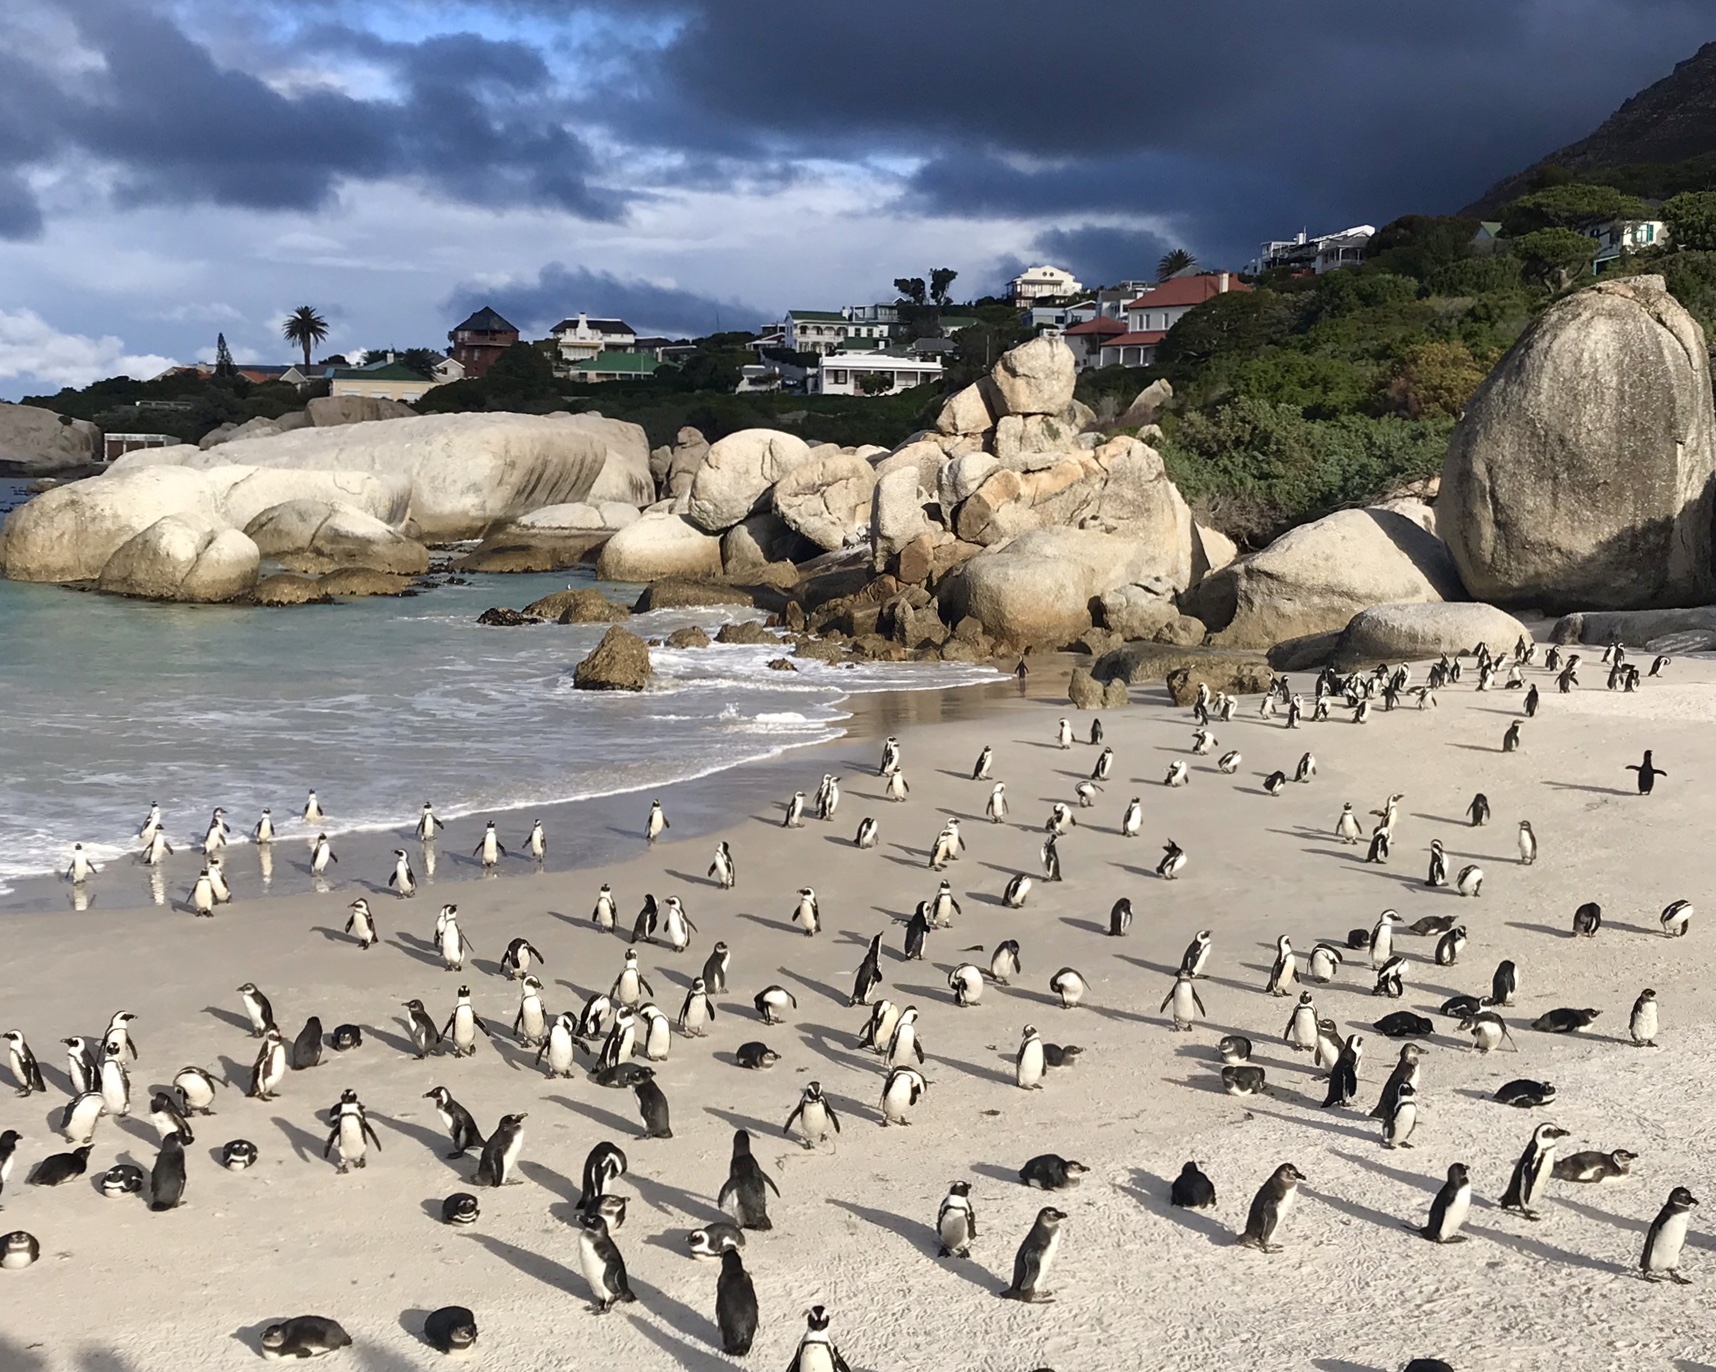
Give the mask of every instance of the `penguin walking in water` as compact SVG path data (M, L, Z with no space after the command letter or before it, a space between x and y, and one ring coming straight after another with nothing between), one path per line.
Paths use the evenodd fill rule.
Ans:
M500 858L507 856L507 851L498 838L495 822L491 820L487 824L483 837L471 855L478 858L485 871L492 871L498 864Z
M352 1167L363 1169L366 1165L367 1144L371 1144L380 1152L379 1139L368 1122L366 1113L354 1090L347 1089L331 1112L332 1126L323 1154L325 1160L337 1147L339 1154L337 1172L344 1175Z
M780 1194L778 1186L756 1161L751 1151L750 1136L746 1129L735 1130L728 1178L718 1193L717 1206L732 1217L741 1229L764 1231L772 1229L772 1223L767 1213L767 1191L772 1188L778 1198Z
M157 829L146 842L140 857L145 864L151 867L159 867L163 862L165 857L173 855L175 851L167 840L163 831Z
M978 1225L974 1207L970 1199L971 1183L961 1180L953 1183L938 1210L936 1228L942 1245L937 1257L969 1257L971 1244L978 1236Z
M652 801L646 824L646 838L649 845L653 846L660 834L671 826L664 813L659 798Z
M1642 764L1628 765L1626 769L1637 773L1637 787L1639 795L1651 795L1657 778L1669 775L1654 766L1652 750L1644 750Z
M1546 1192L1553 1170L1557 1141L1568 1136L1568 1131L1548 1123L1537 1126L1526 1148L1515 1165L1508 1188L1501 1201L1501 1208L1518 1212L1531 1221L1541 1219L1535 1208Z
M1647 1281L1660 1281L1665 1277L1680 1285L1690 1285L1690 1280L1678 1271L1685 1243L1691 1210L1700 1204L1685 1186L1675 1186L1648 1230L1640 1262L1641 1272Z
M419 817L414 828L414 835L421 843L426 844L434 842L437 832L445 829L446 825L434 813L430 801L424 800Z
M624 1260L610 1233L606 1220L598 1213L587 1211L579 1216L578 1252L581 1270L591 1291L596 1313L605 1313L617 1303L634 1302L637 1298L630 1288Z
M312 844L311 871L313 877L324 878L330 864L336 864L338 860L325 833L318 835Z
M733 889L736 884L736 868L729 843L724 840L717 843L715 855L707 874L723 890Z
M783 1127L783 1133L791 1136L796 1125L803 1147L808 1150L827 1140L831 1129L837 1135L841 1128L837 1114L824 1096L819 1082L811 1081L805 1087L797 1104Z
M320 825L324 822L325 816L318 800L316 791L312 789L308 792L308 796L302 814L303 822L308 826Z
M1438 1244L1464 1243L1467 1237L1459 1232L1471 1209L1472 1189L1467 1168L1462 1162L1449 1165L1445 1183L1433 1200L1427 1224L1414 1230L1423 1237Z
M525 850L540 868L546 858L546 840L544 827L540 819L533 822L532 828L525 841Z
M1246 1225L1238 1241L1242 1245L1267 1253L1280 1252L1280 1245L1274 1242L1292 1207L1298 1186L1306 1178L1296 1167L1289 1163L1280 1165L1256 1194L1251 1204Z
M87 882L90 876L98 872L99 868L85 853L82 842L73 844L70 862L63 876L75 886L80 886Z
M1068 1215L1051 1205L1040 1210L1032 1227L1016 1254L1011 1285L998 1293L1004 1298L1030 1303L1045 1303L1053 1300L1053 1294L1046 1285L1058 1252L1060 1241L1060 1226Z

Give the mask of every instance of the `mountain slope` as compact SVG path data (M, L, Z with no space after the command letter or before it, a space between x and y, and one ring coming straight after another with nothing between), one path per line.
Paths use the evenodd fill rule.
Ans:
M1592 134L1543 158L1539 163L1496 184L1460 213L1470 217L1490 217L1505 203L1537 187L1539 177L1547 168L1559 168L1581 181L1614 185L1631 193L1655 197L1716 186L1716 42L1711 42L1674 68L1672 73L1630 98Z

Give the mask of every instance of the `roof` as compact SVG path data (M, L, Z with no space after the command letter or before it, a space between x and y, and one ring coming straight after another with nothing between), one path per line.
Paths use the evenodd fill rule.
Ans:
M976 316L943 315L938 319L939 326L945 335L959 330L977 325L981 322Z
M848 322L845 316L837 311L815 310L790 310L786 313L790 319L823 322Z
M847 351L822 358L823 364L855 369L891 370L940 369L942 365L938 359L925 359L897 353L877 351Z
M366 365L359 367L332 368L329 372L330 378L336 380L373 380L415 382L431 385L435 384L434 379L425 376L397 361L380 365Z
M591 358L582 360L572 365L571 370L582 372L601 372L651 374L661 365L652 355L645 353L604 351Z
M1114 347L1132 347L1153 346L1161 343L1167 335L1166 331L1160 330L1129 332L1114 337L1104 338L1101 345L1104 349Z
M608 319L586 318L584 322L588 328L603 333L635 336L635 331L622 320ZM561 321L548 331L552 335L557 335L563 332L576 329L579 321L575 318L568 318Z
M508 332L517 335L518 329L491 307L485 305L455 327L454 332L503 333Z
M1126 333L1126 326L1120 321L1108 316L1099 316L1093 319L1071 326L1064 331L1068 335L1088 336Z
M1127 304L1126 310L1155 308L1165 306L1191 306L1200 304L1222 292L1219 287L1220 273L1204 273L1194 276L1172 278ZM1249 291L1253 288L1229 274L1227 291Z

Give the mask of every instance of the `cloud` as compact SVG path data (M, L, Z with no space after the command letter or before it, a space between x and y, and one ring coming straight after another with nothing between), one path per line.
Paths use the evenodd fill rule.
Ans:
M1087 286L1114 284L1124 280L1153 279L1159 259L1176 244L1152 229L1094 225L1046 230L1032 245L1033 261L1047 261L1071 271ZM1005 264L1008 279L1028 264L1022 262Z
M766 310L732 300L722 300L696 292L581 267L569 268L557 261L542 267L533 280L498 283L490 288L468 283L457 288L448 303L450 311L461 315L488 303L529 334L542 334L560 320L581 312L595 317L622 318L642 333L697 337L720 330L755 329L765 321Z
M92 337L58 331L32 310L0 311L0 380L33 379L49 389L85 386L97 380L123 375L145 380L174 365L174 360L164 356L128 354L121 339L112 336Z

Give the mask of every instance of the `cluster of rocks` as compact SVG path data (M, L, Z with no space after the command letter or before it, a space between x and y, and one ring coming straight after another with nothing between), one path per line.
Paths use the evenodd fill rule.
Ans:
M0 473L27 477L45 475L88 467L97 461L101 451L103 435L95 425L37 407L0 401Z

